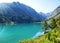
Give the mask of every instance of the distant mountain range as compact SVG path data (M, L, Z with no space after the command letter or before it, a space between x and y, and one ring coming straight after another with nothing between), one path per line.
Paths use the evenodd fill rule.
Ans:
M51 12L44 14L46 13L41 12L39 13L43 18L42 17L43 21L45 17L46 19L47 18L51 16Z
M36 22L40 22L44 20L45 18L46 20L46 17L40 13L39 15L33 8L32 8L28 6L18 2L15 2L11 3L0 3L0 22L3 23L8 23L12 22L19 23L25 23Z

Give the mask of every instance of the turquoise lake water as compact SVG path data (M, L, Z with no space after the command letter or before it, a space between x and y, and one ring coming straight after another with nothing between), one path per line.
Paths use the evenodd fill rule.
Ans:
M10 25L6 25L0 24L0 43L16 43L20 40L28 39L34 37L32 36L36 35L37 32L42 32L42 24L39 24L32 23L28 24L22 24Z

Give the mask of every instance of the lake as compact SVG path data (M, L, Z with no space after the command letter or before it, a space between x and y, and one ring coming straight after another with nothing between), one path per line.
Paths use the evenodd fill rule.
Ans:
M29 23L25 24L23 23L21 24L9 25L0 24L0 43L16 43L20 40L28 39L34 37L34 34L35 36L38 32L42 32L42 24L31 23L27 24Z

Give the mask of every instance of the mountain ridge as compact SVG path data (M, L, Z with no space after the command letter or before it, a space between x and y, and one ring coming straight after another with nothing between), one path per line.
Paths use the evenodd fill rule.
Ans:
M35 22L39 22L44 21L42 19L43 17L37 13L34 9L26 5L22 4L18 2L14 2L12 3L0 3L0 16L1 14L0 20L2 23L7 22L9 23L10 21L20 23L24 23ZM2 20L2 18L3 18L3 19ZM45 19L45 18L44 17L44 19Z

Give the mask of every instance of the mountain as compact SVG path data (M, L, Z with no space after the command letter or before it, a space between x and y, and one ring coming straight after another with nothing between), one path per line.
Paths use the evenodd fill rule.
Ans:
M49 20L51 18L55 18L59 16L60 16L60 6L59 6L51 13L51 17L50 15Z
M47 18L51 16L51 12L49 12L45 14Z
M40 12L39 15L41 15L42 19L43 22L47 17L43 12Z
M51 16L51 12L46 13L46 14L42 12L40 12L39 15L41 15L42 19L43 20L44 20Z
M59 6L52 12L52 16L55 16L60 14L60 6Z
M7 23L11 22L20 23L24 23L37 22L41 22L43 17L41 16L43 15L40 15L32 8L28 6L18 2L15 2L11 3L0 3L0 22L2 23L6 22L5 23L9 22Z

